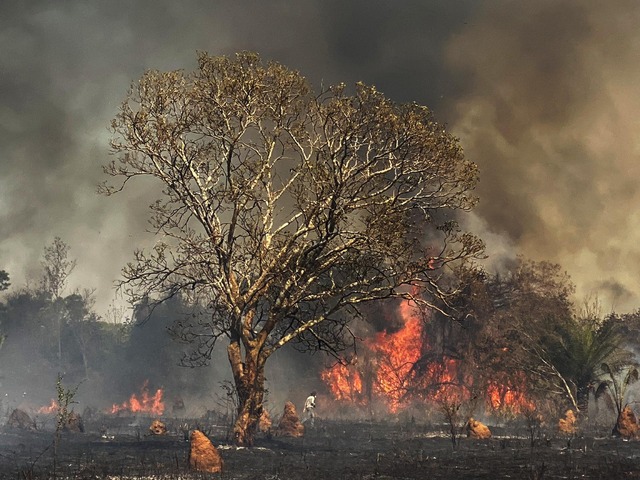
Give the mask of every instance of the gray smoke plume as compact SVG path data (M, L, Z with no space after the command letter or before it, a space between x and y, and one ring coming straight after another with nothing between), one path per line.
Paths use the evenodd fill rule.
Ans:
M623 311L637 308L640 289L635 266L640 258L640 220L634 208L640 199L637 178L640 168L639 114L640 96L637 87L640 77L640 34L636 26L640 16L640 3L622 0L608 3L573 1L507 2L487 2L466 30L455 36L447 45L446 59L453 75L462 78L459 95L448 103L447 113L469 156L481 166L481 179L478 191L481 202L476 212L483 220L486 230L508 240L516 252L538 260L546 259L562 264L578 285L578 296L598 296L604 307Z
M363 80L380 85L405 100L430 92L439 80L429 72L436 72L442 44L451 23L459 24L458 14L443 1L426 7L412 1L411 8L398 10L376 2L250 2L161 1L63 2L34 1L27 3L8 0L0 5L0 38L4 47L0 53L0 164L0 268L9 271L14 286L38 278L43 247L59 236L71 246L70 255L77 259L77 267L69 282L72 288L96 288L98 310L104 310L114 297L112 285L135 248L153 245L154 237L145 234L147 209L154 197L140 184L113 199L95 195L96 186L103 178L100 166L108 161L109 124L132 81L137 80L145 69L193 69L198 49L214 54L230 54L243 49L260 51L265 59L273 59L304 72L316 85ZM424 21L438 26L432 30L424 28Z
M108 126L129 85L147 69L193 69L198 50L227 55L246 48L300 70L316 85L359 81L374 84L395 101L425 103L459 135L469 157L481 166L480 207L466 222L487 240L490 258L497 264L518 254L560 262L577 282L581 293L607 294L613 309L635 309L640 291L633 267L640 253L636 238L640 221L631 209L637 203L638 95L640 35L636 31L640 5L630 0L601 2L563 0L524 2L483 0L408 2L302 0L297 2L167 1L54 2L6 0L0 6L0 166L0 267L8 271L15 286L37 276L43 247L60 235L79 263L70 281L71 287L96 288L99 312L113 299L112 284L135 248L153 245L154 238L146 232L147 205L154 199L142 184L115 198L103 198L94 192L102 178L101 165L108 161Z

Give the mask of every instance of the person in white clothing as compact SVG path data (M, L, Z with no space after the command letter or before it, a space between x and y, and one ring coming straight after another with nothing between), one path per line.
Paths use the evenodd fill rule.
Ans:
M315 422L316 392L313 390L307 398L304 405L303 412L304 417L302 423L309 421L311 426L313 427Z

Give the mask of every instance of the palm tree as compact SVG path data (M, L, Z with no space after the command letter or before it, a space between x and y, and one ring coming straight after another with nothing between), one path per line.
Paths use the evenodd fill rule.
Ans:
M600 384L596 392L596 398L606 393L607 402L611 408L615 408L618 417L620 417L622 411L627 404L626 400L627 396L628 387L637 382L640 378L640 373L636 365L611 365L603 362L601 368L608 378Z
M566 392L576 409L579 413L586 414L588 405L589 395L599 383L603 373L602 365L617 361L624 365L625 352L622 348L618 324L610 318L603 320L591 316L584 318L576 318L555 325L554 332L547 338L548 344L547 351L549 355L549 361L565 384Z

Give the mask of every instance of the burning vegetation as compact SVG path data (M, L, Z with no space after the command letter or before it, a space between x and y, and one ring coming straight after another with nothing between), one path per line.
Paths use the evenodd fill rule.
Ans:
M286 373L292 376L294 361L308 380L323 383L326 390L320 392L317 426L302 425L295 409L302 406L305 390L285 399L276 382L268 404L274 417L263 407L258 426L257 444L266 450L284 447L301 439L316 459L322 449L332 451L326 465L347 464L354 458L342 458L336 449L351 451L382 443L371 441L371 431L364 435L354 418L396 419L402 435L390 429L376 433L382 437L397 435L371 458L378 471L396 472L399 457L416 458L405 472L421 471L438 464L434 457L442 455L443 444L463 452L473 449L476 456L483 441L502 452L504 443L525 439L541 458L555 450L539 450L556 442L584 453L585 434L597 431L600 438L638 439L639 426L633 409L638 370L626 353L632 345L625 343L640 324L635 316L601 318L593 315L576 314L563 292L561 277L549 265L523 262L509 277L472 276L467 288L449 302L466 316L452 319L407 300L386 301L374 310L362 310L367 323L353 325L358 340L357 352L328 367L314 357L306 363L293 356L285 360ZM233 449L234 389L225 390L226 411L211 411L195 419L186 419L195 396L188 387L198 381L182 382L192 370L171 371L166 365L176 360L173 342L157 345L179 313L192 312L193 305L178 296L153 310L140 305L135 318L148 320L125 331L127 340L113 350L115 356L126 358L119 373L133 377L99 400L113 404L95 409L85 408L82 417L74 412L75 398L43 400L41 406L34 406L27 391L14 401L25 409L14 409L4 425L9 435L41 435L50 430L87 438L58 440L59 453L69 446L85 449L84 442L109 442L112 448L123 448L123 459L135 458L135 447L150 441L163 442L163 455L174 458L178 469L196 472L220 471L225 456L225 468L235 472L251 464L254 476L269 464L268 457L253 465ZM203 428L221 448L218 454L204 436L191 435L195 428ZM583 378L591 378L587 407L580 401ZM89 385L95 386L99 371L88 355ZM175 452L191 437L191 448L181 463ZM342 423L332 420L333 415L352 418ZM532 305L545 315L531 317ZM9 352L16 352L11 338L6 345ZM348 431L348 436L338 448L338 439ZM200 391L217 391L210 383ZM603 419L606 430L594 430ZM153 348L141 347L152 338ZM426 448L425 435L434 441ZM399 450L397 458L388 453Z
M294 362L301 368L295 375L323 383L319 413L330 416L337 407L360 418L413 414L439 419L445 411L453 412L458 431L470 417L486 420L531 419L531 432L543 425L556 425L569 407L576 413L576 429L589 420L589 406L604 415L616 412L621 419L626 406L633 404L638 371L629 352L634 346L631 340L640 329L640 315L598 317L593 312L577 313L569 300L570 286L557 267L522 260L507 276L472 275L465 280L467 287L449 300L453 309L466 314L460 318L443 316L437 310L420 308L410 300L387 300L374 309L363 309L364 324L353 324L358 341L355 351L329 367L315 356L302 363L297 356L284 357L285 363ZM166 415L183 416L193 410L193 399L220 388L212 381L207 382L196 368L187 370L175 366L179 358L175 343L166 333L183 314L195 315L194 305L179 296L152 309L143 304L136 309L134 321L120 330L108 328L90 316L85 319L94 335L88 345L112 345L108 355L96 349L87 351L87 370L72 325L63 327L60 346L71 383L80 385L81 402L114 417L136 415L159 418ZM37 331L41 325L30 319L30 312L56 311L52 298L23 292L9 300L2 314L8 321L3 324L11 333L0 351L6 363L20 359L14 376L5 376L3 383L12 391L28 390L19 381L43 385L43 381L31 375L41 365L57 364L58 343L43 343L28 356L16 339L20 337L14 320L23 319L24 336L32 324ZM22 421L26 425L35 425L46 417L55 417L60 409L58 400L40 401L26 392L13 398L8 406L19 406L34 419ZM276 432L281 418L275 417L271 429L266 403L256 430L263 433ZM271 412L279 412L286 399L275 384L272 388L280 404L272 405ZM73 295L63 308L76 309L81 298ZM110 362L118 367L102 371L99 366ZM20 425L22 419L17 412L10 424ZM225 414L234 418L233 401ZM633 431L633 427L618 427L619 432ZM234 387L223 397L233 399ZM50 398L50 389L39 398ZM108 359L127 359L120 364ZM71 318L75 310L64 313Z
M242 52L234 58L199 55L196 71L148 72L131 88L112 123L114 161L104 167L112 182L101 186L106 196L121 192L136 177L151 177L162 197L152 205L151 226L164 237L151 252L137 251L121 282L135 307L132 321L109 323L92 309L92 291L67 293L64 286L75 265L62 239L45 248L42 279L37 288L26 288L9 295L0 312L6 342L0 355L18 371L11 379L12 403L23 406L44 397L44 379L53 372L67 371L73 383L91 385L89 400L118 401L100 412L102 423L133 428L141 441L138 416L153 420L146 435L168 443L177 430L165 419L165 389L174 397L174 417L187 414L184 398L206 397L207 413L179 430L193 442L188 463L194 471L221 472L223 463L218 451L200 429L201 420L218 433L218 440L244 447L279 436L280 445L315 436L316 446L329 443L343 426L316 430L315 412L303 426L294 404L304 387L273 385L282 414L272 421L267 412L267 364L276 352L327 352L341 360L329 367L311 359L303 372L316 385L322 381L328 394L319 403L327 426L335 427L327 412L341 404L363 417L400 419L409 411L442 436L442 419L455 449L464 430L473 441L494 441L497 435L484 422L525 420L533 447L544 424L573 441L588 422L590 410L606 397L618 414L614 434L636 439L638 435L631 386L639 377L633 350L639 348L640 313L603 316L593 304L578 309L573 300L573 285L558 265L519 259L493 275L474 263L485 253L482 241L449 219L473 207L478 167L466 159L457 139L436 122L430 110L417 104L396 104L371 86L356 83L351 94L342 83L316 92L302 75L274 62L263 63L257 54ZM6 425L33 433L53 418L57 456L62 431L84 433L82 419L70 407L78 389L63 390L58 372L58 400L29 412L15 408ZM176 372L178 352L185 367L216 365L219 340L224 340L230 375ZM224 414L209 412L213 394L226 389ZM377 452L374 476L388 453ZM0 290L8 289L7 273L0 271ZM23 382L41 389L30 399ZM415 464L424 468L424 451L419 449ZM115 440L106 427L101 440ZM179 353L173 339L188 347Z
M371 322L361 330L358 355L347 357L323 370L321 376L335 403L363 411L393 414L409 409L429 412L442 411L444 405L465 406L468 416L478 415L499 420L528 419L539 425L547 421L555 424L569 407L576 416L575 429L596 413L616 411L619 417L625 405L634 400L634 385L639 377L632 349L634 344L624 332L637 331L637 316L601 316L595 303L578 308L570 300L573 285L558 266L521 260L507 276L472 273L467 287L452 303L467 314L454 322L435 311L417 308L407 300L370 314L387 320Z
M128 400L120 404L113 404L109 413L116 414L123 412L135 414L144 414L162 416L165 410L165 405L163 401L163 390L158 388L153 395L149 392L148 381L145 381L139 394L132 394Z
M489 413L507 413L517 415L529 410L535 410L535 405L528 394L525 385L525 376L521 373L510 377L504 372L498 372L483 385L477 381L478 376L473 374L463 360L444 354L437 356L437 349L443 346L430 343L427 329L429 320L408 301L403 301L396 310L402 325L394 332L383 331L373 334L362 342L363 353L346 361L338 362L322 371L321 376L335 401L362 407L383 405L387 412L396 413L409 406L418 404L429 405L451 398L469 401L479 394L485 410Z

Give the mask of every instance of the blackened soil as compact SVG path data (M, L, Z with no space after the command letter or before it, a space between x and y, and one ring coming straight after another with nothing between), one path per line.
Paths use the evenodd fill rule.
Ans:
M444 426L390 423L320 422L302 438L259 437L254 448L235 448L226 439L227 428L218 426L186 425L184 421L167 422L170 433L164 436L146 436L146 420L137 419L137 426L122 426L109 429L89 428L82 434L63 433L54 449L54 431L20 431L4 429L0 433L0 477L26 480L52 478L95 479L143 478L156 479L198 479L211 478L234 479L458 479L617 479L640 478L640 442L594 436L569 440L559 437L537 441L533 448L529 439L494 427L494 439L480 441L462 438L455 450ZM225 462L223 474L203 474L190 471L188 467L188 443L185 431L196 426L204 431L219 448Z

